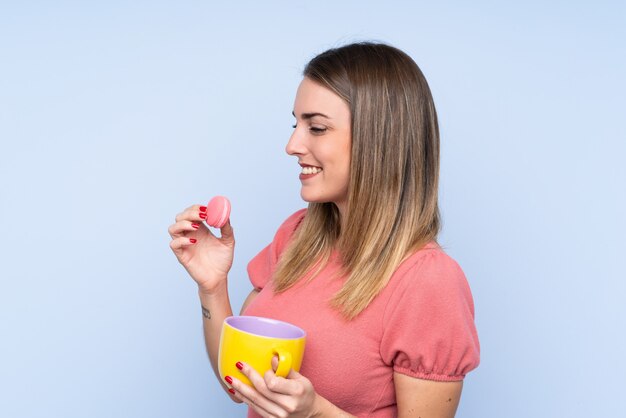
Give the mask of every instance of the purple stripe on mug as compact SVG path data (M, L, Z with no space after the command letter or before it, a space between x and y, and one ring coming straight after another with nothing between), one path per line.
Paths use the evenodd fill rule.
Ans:
M260 336L272 338L293 339L302 338L306 336L306 332L300 328L292 324L277 320L267 318L251 316L233 316L225 319L226 323L234 328L244 332Z

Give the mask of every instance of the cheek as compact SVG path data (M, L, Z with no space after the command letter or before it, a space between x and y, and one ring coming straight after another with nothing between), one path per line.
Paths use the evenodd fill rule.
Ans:
M338 175L339 183L343 189L347 189L350 177L350 158L344 158L341 162L338 167Z
M346 176L348 176L349 178L351 163L351 150L349 146L345 149L343 156L344 154L344 159L343 163Z
M350 156L345 154L341 151L335 150L332 159L332 169L336 176L344 178L349 176L350 166Z

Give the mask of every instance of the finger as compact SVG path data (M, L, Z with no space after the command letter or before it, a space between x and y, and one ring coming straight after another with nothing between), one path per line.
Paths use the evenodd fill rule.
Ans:
M192 232L202 228L206 229L206 227L200 222L189 221L185 220L186 221L180 221L173 224L168 228L168 232L172 238L177 238L183 235L188 232Z
M300 395L302 386L299 383L291 379L297 379L303 376L291 368L286 379L276 375L275 373L278 368L279 362L278 356L274 356L271 361L272 371L265 372L264 379L267 386L272 392L289 395Z
M285 405L286 397L295 396L299 396L303 394L303 385L297 380L291 378L292 374L290 373L287 378L285 378L278 376L272 371L267 371L264 376L265 386L276 395L273 397L274 401L281 405Z
M238 362L237 366L243 375L247 377L257 391L264 391L268 392L264 382L263 376L262 378L259 373L246 363L242 362Z
M176 222L183 220L196 221L204 221L206 218L206 210L207 210L206 206L197 205L193 205L181 212L182 213L177 214L175 218Z
M192 238L184 237L178 237L180 238L173 239L170 243L170 248L175 252L177 252L185 248L195 244L197 242L196 239Z
M195 204L195 205L190 206L177 215L177 218L184 218L188 216L190 215L188 214L202 213L206 213L206 206L203 206Z
M235 391L234 395L263 416L282 416L285 411L278 405L263 395L256 386L253 388L245 384L236 378L231 376L230 384ZM263 382L262 378L255 372L257 377L262 383Z
M274 355L272 358L271 363L272 369L275 373L277 371L279 363L279 359L278 355ZM294 378L296 377L292 377L292 373L297 375L298 376L302 376L292 368L287 376L287 378Z
M273 416L268 412L261 408L257 405L251 400L241 394L233 389L230 389L234 391L231 392L236 401L245 403L247 405L253 410L260 416L264 418L270 418Z
M270 389L268 388L264 377L263 377L251 367L245 363L241 362L242 364L241 373L245 375L250 381L256 390L264 396L274 402L278 401L279 393L275 393ZM273 373L269 370L268 373Z
M249 408L250 408L255 411L257 415L263 418L276 418L282 416L289 416L287 415L282 415L272 414L264 410L256 405L252 404L246 402L245 398L242 398L242 402L247 404Z

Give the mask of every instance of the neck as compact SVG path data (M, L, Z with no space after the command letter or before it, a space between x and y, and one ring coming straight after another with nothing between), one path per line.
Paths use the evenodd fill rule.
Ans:
M344 231L345 229L347 218L347 206L346 202L338 202L340 203L335 203L335 204L338 209L340 216L340 221L341 231Z

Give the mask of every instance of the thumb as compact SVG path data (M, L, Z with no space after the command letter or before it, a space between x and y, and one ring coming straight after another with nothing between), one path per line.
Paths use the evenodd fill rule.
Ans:
M303 377L301 374L292 368L291 368L286 378L289 379L299 379Z
M220 228L220 233L221 235L220 239L224 242L229 244L234 242L234 236L233 229L230 223L230 219L228 219L225 225Z

